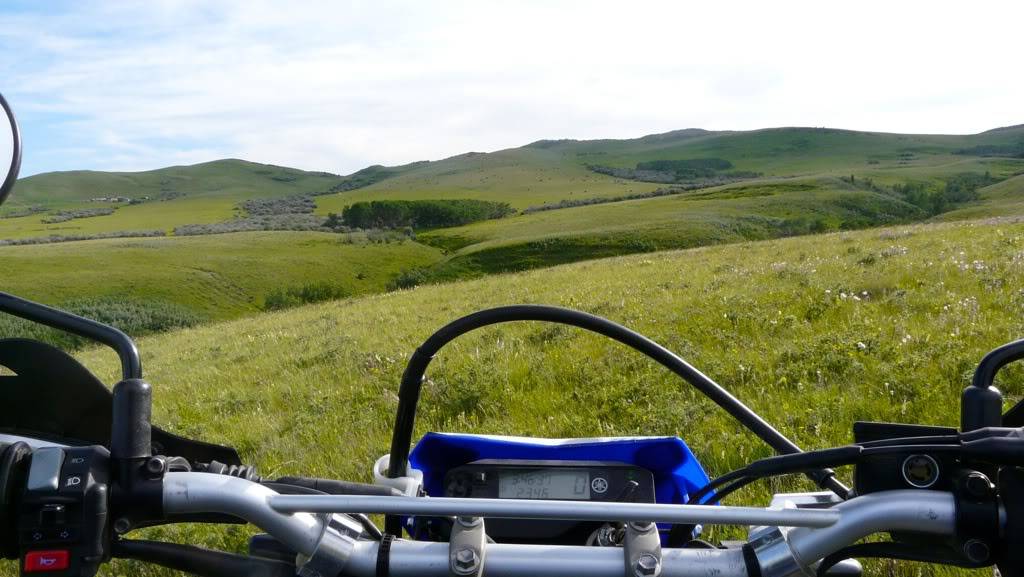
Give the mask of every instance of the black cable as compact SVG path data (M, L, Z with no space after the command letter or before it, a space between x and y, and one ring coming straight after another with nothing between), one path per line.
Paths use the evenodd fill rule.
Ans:
M260 484L281 494L327 495L326 492L306 487L276 482L263 482ZM369 517L364 514L349 514L349 516L359 521L368 534L375 540L381 540L383 537L383 533L373 522Z
M294 564L282 561L241 555L206 549L194 546L143 540L113 540L110 547L112 557L130 559L154 564L203 577L236 577L241 574L250 577L295 577L296 569Z
M909 561L915 561L954 566L965 568L980 568L988 565L984 564L971 563L951 551L936 547L932 545L917 545L889 542L874 542L857 544L846 547L827 556L820 562L816 571L817 577L823 577L828 570L840 562L851 558L882 558Z
M632 330L600 317L564 308L534 305L516 305L480 311L458 319L439 329L414 351L403 374L399 392L399 402L392 438L388 476L394 478L406 475L406 465L410 450L417 406L426 369L436 353L445 345L461 335L486 326L513 321L543 321L564 324L598 333L631 347L658 362L685 380L722 408L779 453L799 453L801 449L726 390L681 358L662 346ZM831 489L844 499L849 493L849 489L835 479L831 471L819 470L811 473L812 478L821 486Z
M729 482L749 475L748 470L745 466L744 468L735 470L725 474L709 482L699 490L688 497L687 502L690 504L700 504L701 500L715 489Z
M932 444L954 444L959 443L961 439L959 435L937 435L933 436L903 437L862 442L858 443L861 447L868 448L886 446L897 446L903 444L915 444L919 445Z
M834 467L855 464L863 457L910 452L929 452L954 453L962 451L963 447L958 444L931 445L927 444L880 446L865 447L853 445L794 454L775 456L756 461L740 469L734 470L711 481L689 497L688 503L698 504L713 491L726 484L745 478L755 479L803 472L820 467ZM714 500L719 502L723 496L721 491L717 491Z
M740 489L764 477L745 477L735 481L719 490L715 492L713 499L716 501L722 501L731 494Z

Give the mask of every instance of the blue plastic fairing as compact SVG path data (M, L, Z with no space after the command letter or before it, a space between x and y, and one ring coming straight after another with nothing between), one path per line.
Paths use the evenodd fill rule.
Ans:
M604 438L554 439L442 433L425 434L410 454L411 467L423 471L425 490L429 496L444 496L443 479L450 469L483 459L588 461L613 461L634 465L652 471L657 503L679 504L686 503L689 495L705 485L709 479L700 464L684 442L679 437L626 437Z

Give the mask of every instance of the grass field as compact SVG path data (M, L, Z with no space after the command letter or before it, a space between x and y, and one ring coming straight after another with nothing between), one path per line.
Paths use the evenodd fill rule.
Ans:
M0 219L0 238L24 238L54 235L76 235L118 231L158 230L171 231L176 226L188 224L204 224L228 220L236 215L238 203L251 198L275 197L326 191L343 180L340 176L235 160L223 160L198 165L132 173L110 173L79 171L41 174L20 180L10 202L0 209L0 216L30 206L40 206L51 210L108 207L118 207L112 215L78 219L56 224L43 224L46 213L14 218ZM90 198L150 198L141 204L90 202Z
M641 161L715 157L730 160L738 170L763 172L766 176L836 176L854 173L878 177L880 182L933 178L941 173L984 170L1013 172L1024 168L1024 162L957 155L953 152L982 144L1012 144L1024 137L1024 126L966 136L888 134L812 128L783 128L741 132L714 132L687 130L626 140L542 141L522 147L485 154L462 155L439 161L408 166L403 174L355 191L327 196L319 200L320 212L336 212L351 202L373 198L406 199L452 197L508 201L517 209L570 198L595 198L642 192L658 186L596 174L585 168L589 164L628 168Z
M22 180L5 214L39 204L49 212L0 220L0 239L25 239L52 235L83 236L120 231L171 231L179 225L217 223L242 215L238 205L247 199L352 189L316 197L317 211L325 215L358 200L468 198L503 201L521 210L546 204L639 196L667 185L614 177L589 170L588 165L630 168L640 162L710 158L729 160L735 169L763 174L742 182L671 195L541 211L454 228L418 231L417 241L437 248L393 244L335 258L284 235L264 236L257 244L220 239L147 239L0 249L0 266L10 273L0 286L38 291L42 298L105 297L114 293L103 275L135 261L121 277L143 288L143 296L190 306L209 319L231 318L256 309L277 277L288 283L319 281L330 275L351 275L350 264L365 262L379 274L358 282L342 281L346 291L358 294L381 291L401 271L425 281L452 280L611 256L928 220L931 214L901 200L897 194L863 187L868 180L887 187L916 183L937 187L963 173L1007 179L981 190L981 196L937 217L941 220L1017 215L1024 210L1024 159L957 154L975 147L1015 146L1024 139L1024 126L968 136L930 136L869 133L828 129L786 128L744 132L680 131L630 140L542 141L519 148L388 168L374 166L345 177L231 160L138 173L70 172L39 175ZM45 224L55 210L111 206L87 200L98 196L149 197L143 204L120 204L113 214ZM50 267L77 272L62 283L53 281ZM172 280L187 273L195 280L180 292ZM192 254L202 254L202 273L191 269ZM142 257L141 247L161 247Z
M746 183L670 196L547 211L498 220L486 221L461 227L436 230L419 236L420 241L454 251L453 257L445 265L447 269L486 272L513 271L585 259L589 255L604 256L715 244L845 228L854 228L922 218L919 210L890 196L857 189L836 179Z
M519 209L567 200L618 197L651 192L662 185L618 178L590 171L588 165L628 168L642 161L724 157L738 170L761 172L767 177L835 178L852 174L888 185L909 182L939 182L947 176L965 172L989 173L1002 177L1024 172L1024 160L954 154L978 145L1012 145L1024 138L1024 127L1012 128L964 136L882 134L831 129L785 128L740 132L679 131L629 140L547 141L491 153L469 153L434 162L420 162L393 168L371 168L346 177L232 160L136 173L101 173L84 171L42 174L21 180L11 202L0 214L36 205L49 209L90 208L110 205L88 201L98 197L150 198L149 203L120 207L113 215L81 219L50 225L41 222L45 214L0 220L0 239L151 229L171 230L177 225L226 221L237 214L237 204L249 198L325 192L349 182L366 185L356 189L317 197L317 213L325 215L357 201L377 199L407 199L466 198L504 201Z
M317 305L146 338L140 342L145 370L155 390L155 422L176 432L234 445L268 475L302 473L366 481L372 461L387 451L399 377L409 353L435 329L458 316L486 307L517 303L557 304L595 313L632 327L675 351L729 389L806 449L847 443L854 419L957 425L959 395L984 352L1024 334L1024 223L1005 220L898 227L622 257ZM486 329L452 344L429 369L416 432L435 430L559 436L680 434L711 473L720 474L769 453L764 445L734 425L723 413L657 365L606 340L570 329L532 323ZM185 541L238 548L244 540L245 530L192 527L166 534ZM765 502L771 491L811 488L806 481L794 478L758 485L737 494L734 504ZM110 352L89 349L79 356L110 382L119 367ZM1010 403L1024 395L1023 370L1010 366L998 380ZM896 572L880 563L871 574L929 575L920 565ZM116 574L144 574L122 564Z
M362 237L309 232L256 232L173 238L111 239L26 246L0 247L0 262L4 263L0 290L49 304L87 297L127 297L180 305L208 320L224 320L260 310L267 294L275 290L312 282L327 282L355 295L380 292L397 272L411 267L431 265L440 259L439 251L414 242L372 243Z

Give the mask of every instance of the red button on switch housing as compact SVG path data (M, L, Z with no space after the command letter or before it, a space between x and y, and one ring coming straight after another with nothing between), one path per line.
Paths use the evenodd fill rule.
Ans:
M30 551L26 553L24 561L24 572L38 572L57 571L67 569L69 565L69 551L65 550L47 550L45 551Z

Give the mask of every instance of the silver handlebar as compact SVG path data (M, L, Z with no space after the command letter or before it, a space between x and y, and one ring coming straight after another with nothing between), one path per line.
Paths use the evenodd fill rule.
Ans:
M325 519L308 513L283 515L270 508L268 501L276 492L257 483L234 477L209 473L171 472L165 475L163 485L163 507L166 514L202 513L219 513L238 517L263 530L301 554L310 555L316 550L325 528Z
M818 527L796 527L779 533L783 538L753 544L762 575L777 575L779 567L798 567L807 570L822 558L875 532L897 530L951 536L955 528L955 506L952 494L937 491L907 490L883 492L855 498L830 508L825 516L817 519ZM308 558L318 550L326 532L326 517L310 514L310 510L318 512L356 513L341 506L359 501L345 501L329 496L313 496L300 501L293 497L286 498L261 485L233 477L204 473L168 473L164 480L164 509L167 514L213 512L236 516L250 522ZM624 549L608 547L491 544L486 546L486 574L490 577L520 576L541 577L561 577L579 575L622 577L624 568ZM664 549L660 574L666 577L690 577L713 575L721 577L748 577L748 569L741 549ZM449 576L449 544L442 543L395 540L390 547L390 576ZM358 540L344 550L348 559L337 559L343 575L376 576L378 541ZM814 511L713 507L718 510L756 512L747 518L730 514L731 523L761 525L766 518L783 513L810 513ZM425 503L434 499L411 498ZM801 517L789 516L790 522ZM688 506L675 506L682 511Z
M727 507L707 505L692 505L682 506L665 504L614 502L470 498L435 498L350 495L275 495L268 499L270 507L281 513L306 512L335 513L333 512L435 516L467 516L492 518L580 520L610 522L646 521L664 523L771 525L799 527L826 527L838 522L840 514L832 509L769 509L749 507Z

